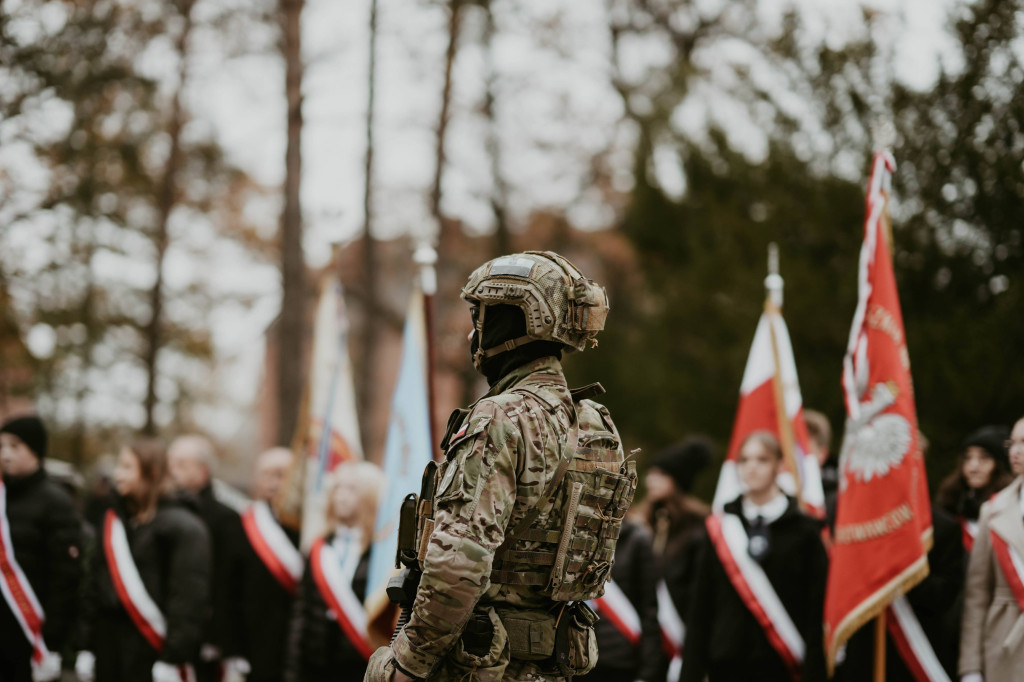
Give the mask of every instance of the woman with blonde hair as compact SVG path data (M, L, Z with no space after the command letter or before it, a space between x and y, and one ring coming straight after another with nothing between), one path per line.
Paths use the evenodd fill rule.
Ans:
M1009 454L1010 467L1016 479L981 507L977 534L968 567L961 634L959 670L962 682L998 682L1004 680L1020 680L1024 669L1024 517L1024 417L1016 422L1006 444Z
M297 682L314 682L335 677L344 670L346 679L363 679L368 658L375 648L368 641L366 615L363 604L366 597L369 557L378 499L384 480L381 470L374 464L360 461L343 463L337 467L328 480L328 501L326 513L326 534L312 545L296 599L291 634L287 679Z
M84 605L81 648L75 668L83 681L110 682L189 682L194 679L190 664L196 660L208 611L210 548L207 531L187 501L171 492L165 448L157 440L137 440L121 450L114 473L116 494L113 507L106 512L100 532L100 545L95 553Z

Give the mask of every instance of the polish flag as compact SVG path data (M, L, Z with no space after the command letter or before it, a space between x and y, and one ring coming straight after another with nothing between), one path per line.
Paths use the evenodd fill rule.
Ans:
M866 207L867 216L859 268L859 296L849 340L842 378L848 416L841 453L837 510L825 605L826 655L831 669L840 646L861 627L928 574L927 553L932 541L931 513L924 462L920 444L910 366L889 241L888 192L895 163L891 155L883 151L874 157Z
M778 438L783 450L784 468L778 479L779 486L788 494L797 498L805 511L819 517L824 516L824 496L819 465L809 446L809 436L803 414L802 399L793 352L787 327L781 313L782 278L775 271L766 280L769 296L755 333L740 389L740 399L727 457L721 470L712 508L719 513L725 505L743 493L737 470L737 461L741 445L752 432L768 430Z

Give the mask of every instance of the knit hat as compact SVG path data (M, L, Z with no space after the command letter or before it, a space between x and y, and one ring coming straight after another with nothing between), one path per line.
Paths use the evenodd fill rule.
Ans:
M1010 431L1006 426L988 425L980 428L969 435L962 445L961 450L965 452L968 447L979 447L984 450L995 460L997 467L1004 471L1010 471L1008 452L1005 446L1005 442L1010 436Z
M47 435L45 427L40 419L35 416L25 416L10 419L0 427L0 433L8 433L15 436L20 440L41 460L47 455Z
M652 459L651 466L659 469L674 480L677 488L682 492L687 493L692 489L695 479L699 474L713 459L712 443L704 437L695 436L686 439L657 453Z

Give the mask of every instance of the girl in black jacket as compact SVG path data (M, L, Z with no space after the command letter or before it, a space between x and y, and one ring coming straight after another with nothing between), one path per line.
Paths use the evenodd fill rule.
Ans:
M379 467L367 462L349 462L341 465L332 473L329 483L326 527L327 535L316 543L307 561L295 603L291 632L286 679L290 682L315 682L332 679L362 679L366 671L367 653L373 650L365 641L358 641L345 629L343 617L327 603L336 599L326 593L321 571L314 569L312 562L326 546L330 561L336 562L340 569L338 575L348 579L353 594L361 606L367 595L367 575L378 497L384 479Z
M210 548L207 532L195 513L194 504L170 495L164 446L153 440L139 440L121 450L114 476L117 496L99 532L99 545L93 559L91 579L83 608L82 648L76 668L83 681L110 682L186 682L190 673L188 669L197 656L208 611ZM131 559L145 593L154 602L165 625L158 637L146 629L137 612L142 600L132 601L129 561L116 559L117 538L122 528Z

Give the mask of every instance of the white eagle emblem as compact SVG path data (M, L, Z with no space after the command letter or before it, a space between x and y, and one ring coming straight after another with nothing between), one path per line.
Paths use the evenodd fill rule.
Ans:
M903 416L896 414L879 414L895 401L895 396L886 384L878 384L874 388L871 400L862 404L861 416L856 420L847 420L846 432L840 456L841 486L844 491L848 485L848 476L854 476L858 482L867 482L876 477L883 477L892 469L900 465L909 450L913 436L910 423Z

